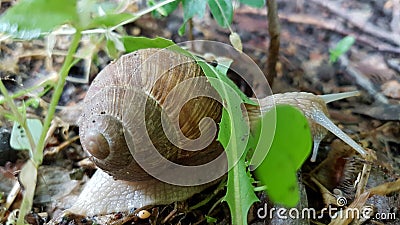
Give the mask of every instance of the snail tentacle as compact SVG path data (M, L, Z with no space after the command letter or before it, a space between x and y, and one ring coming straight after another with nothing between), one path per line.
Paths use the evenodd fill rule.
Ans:
M323 99L326 102L324 103L328 103L339 100L346 98L357 96L361 95L359 91L352 91L350 92L337 93L331 94L319 95L319 97Z
M315 110L312 114L312 119L318 124L322 126L331 132L336 136L346 143L363 156L367 155L366 151L351 138L339 128L323 113L319 111Z

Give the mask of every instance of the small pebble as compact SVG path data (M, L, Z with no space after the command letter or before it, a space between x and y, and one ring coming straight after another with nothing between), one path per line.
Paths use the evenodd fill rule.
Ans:
M115 214L114 217L115 219L119 219L123 218L123 214L120 212L119 212Z
M138 212L137 216L141 219L145 219L149 218L151 214L150 213L150 212L146 210L142 210Z

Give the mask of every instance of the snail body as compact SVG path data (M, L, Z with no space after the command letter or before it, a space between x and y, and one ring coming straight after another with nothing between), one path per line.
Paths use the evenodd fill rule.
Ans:
M142 207L146 205L165 204L186 199L207 187L224 174L227 169L226 157L223 148L215 138L217 131L215 124L220 121L222 113L222 101L218 100L218 95L208 82L203 82L204 75L201 69L193 59L172 51L153 49L146 49L131 53L110 64L100 72L88 90L84 103L84 108L79 121L80 137L83 148L89 153L94 163L100 168L91 179L76 202L68 211L75 214L92 215L105 214ZM259 100L259 106L246 105L250 125L276 104L290 104L300 109L308 119L314 140L313 161L315 158L319 143L329 129L363 155L365 151L332 123L326 116L327 112L326 103L332 100L350 96L355 94L322 97L307 93L285 93L269 96ZM193 172L182 172L174 165L183 165L185 169L194 168ZM204 169L201 177L194 176L195 172ZM178 183L170 183L171 179ZM161 159L166 159L170 164ZM198 151L200 145L202 150Z

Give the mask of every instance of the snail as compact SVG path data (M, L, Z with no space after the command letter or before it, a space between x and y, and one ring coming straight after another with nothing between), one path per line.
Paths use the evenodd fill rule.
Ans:
M220 121L222 112L222 101L218 99L218 95L206 79L200 67L192 58L170 50L144 49L123 56L103 69L97 76L91 85L84 100L84 108L78 123L81 142L84 149L89 153L92 160L99 168L88 183L73 206L65 212L87 216L106 214L138 208L148 205L163 204L184 200L208 187L227 171L226 158L222 145L215 138L217 129L215 124ZM360 146L343 132L328 119L326 103L335 100L355 95L355 92L320 96L302 92L294 93L275 94L259 100L259 105L245 105L250 125L276 104L290 104L300 109L308 119L314 141L312 160L315 160L319 143L329 130L363 155L367 154ZM201 176L196 174L201 170ZM179 86L178 91L174 89Z

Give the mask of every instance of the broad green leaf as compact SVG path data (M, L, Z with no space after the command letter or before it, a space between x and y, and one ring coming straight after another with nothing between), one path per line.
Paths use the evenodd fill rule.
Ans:
M248 149L250 136L250 129L247 120L243 117L241 106L244 100L250 101L236 86L232 86L225 74L221 74L217 69L207 64L202 61L198 61L209 80L210 84L214 87L224 101L224 107L219 128L218 139L224 148L227 154L228 164L228 169L227 192L224 198L230 208L232 219L232 224L247 224L247 216L249 208L254 202L258 200L254 192L251 181L247 173L245 161Z
M210 8L211 12L214 17L214 18L221 27L230 27L228 26L232 23L233 15L233 8L232 1L230 0L208 0L208 4Z
M264 6L265 4L265 0L240 0L238 1L246 5L248 5L254 7L260 8Z
M354 43L355 42L355 38L352 36L346 36L346 37L340 40L334 48L330 50L330 62L336 62L339 57L347 52Z
M137 16L127 13L122 13L120 14L109 14L102 16L97 17L93 19L85 29L100 28L98 27L108 28L116 26L124 21L131 19Z
M122 17L126 16L126 13L118 13L121 11L121 7L123 7L124 2L110 1L88 0L79 0L77 5L80 23L82 29L87 29L103 27L110 27L113 25L107 25L110 23L116 23L115 25L119 24L112 21L118 20L119 14ZM130 15L131 17L134 15Z
M118 51L113 41L109 39L107 39L106 44L106 49L107 53L110 58L114 59L118 57Z
M240 98L243 102L244 103L253 105L257 105L257 103L256 103L250 99L237 87L235 83L231 80L224 74L220 73L217 69L203 61L198 59L197 62L202 69L206 76L209 77L221 80L223 82L235 91L240 97ZM220 95L222 95L221 94L215 86L213 87L217 89L217 90Z
M262 119L264 124L267 124L276 121L275 135L271 146L266 157L255 171L256 178L263 184L267 186L267 193L274 202L290 207L294 207L299 202L299 194L296 174L298 170L310 154L312 143L312 138L309 126L307 120L299 110L289 105L276 105L276 118L274 113L270 111L265 114Z
M258 199L254 192L250 177L247 174L245 161L247 149L244 145L247 146L247 142L246 138L241 138L247 134L243 132L247 130L247 124L243 122L240 110L235 110L235 107L229 108L227 109L233 110L231 116L225 108L223 112L220 124L220 130L218 135L218 139L224 147L227 154L229 167L227 185L227 192L224 198L230 209L232 219L231 224L247 224L247 217L248 211L252 204L258 200Z
M26 150L31 149L31 147L25 131L17 122L14 122L13 128L11 133L10 144L11 147L18 150ZM32 137L35 144L37 144L38 141L43 128L42 125L41 121L37 119L27 119L26 121L28 129L29 129L33 137Z
M206 221L208 223L216 223L217 221L217 219L213 217L205 215Z
M229 69L231 64L232 64L233 60L228 58L217 58L217 63L218 63L216 67L216 68L222 75L226 75Z
M182 0L183 9L184 17L184 21L186 22L190 19L197 15L201 18L205 14L206 0Z
M181 37L182 36L185 34L186 30L186 22L184 22L180 28L178 29L178 33Z
M161 7L153 11L152 14L154 17L159 18L162 16L167 16L175 10L178 6L180 2L180 0L178 0L173 2L172 2ZM156 1L153 0L149 1L148 0L148 5L151 6L157 5L155 4L159 2L160 1Z
M135 51L140 49L153 48L165 48L177 45L173 41L160 37L159 37L152 39L144 37L123 36L121 39L123 43L127 53Z
M245 102L249 104L256 104L243 94L233 82L226 76L227 66L231 63L226 61L225 67L220 65L215 68L203 61L198 60L198 64L202 67L203 71L208 78L211 84L218 92L224 102L224 108L219 128L218 139L224 148L227 154L228 164L229 172L228 170L227 192L224 198L230 209L232 220L232 224L247 224L247 217L248 211L252 204L258 200L253 188L252 181L247 172L245 160L249 147L253 147L254 141L247 122L243 116L241 108L241 104Z
M79 17L77 13L77 0L20 0L17 4L6 11L0 18L0 31L10 35L16 38L25 39L31 39L39 37L41 34L49 32L59 26L67 23L71 23L74 25L79 25Z
M125 52L125 48L123 43L120 39L115 33L111 32L107 32L106 35L107 41L106 46L107 52L111 58L116 58L119 56L119 52Z
M205 13L205 9L207 1L208 0L182 0L183 11L184 17L184 21L182 25L179 29L178 33L179 35L183 35L185 32L186 28L186 24L188 20L192 18L196 15L197 15L202 18Z

